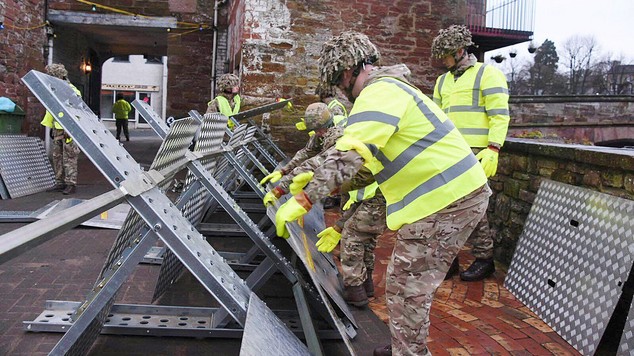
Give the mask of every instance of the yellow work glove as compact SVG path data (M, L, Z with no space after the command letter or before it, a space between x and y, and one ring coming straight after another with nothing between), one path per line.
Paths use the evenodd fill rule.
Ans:
M270 181L272 183L279 181L282 178L283 174L281 171L275 171L270 174L264 177L260 182L261 185L263 185Z
M304 118L300 118L301 121L296 123L295 125L297 130L303 131L307 129Z
M491 148L487 148L479 152L476 157L480 162L487 178L495 175L497 170L499 153Z
M264 195L263 202L266 208L267 207L274 204L278 199L275 195L273 191L269 191L265 196Z
M351 198L347 200L342 209L342 210L346 211L350 209L350 208L356 201L357 200Z
M305 186L309 183L312 178L314 174L314 172L311 171L307 172L301 173L294 177L291 184L290 183L289 189L291 194L295 195L302 191Z
M286 104L286 105L283 110L287 111L291 111L293 110L293 106L291 101L289 100ZM289 99L287 99L283 98L279 98L275 101L279 102L284 101Z
M296 220L306 214L311 209L312 205L304 193L300 193L290 199L278 208L275 218L276 231L277 235L286 239L290 237L290 235L285 224Z
M322 231L316 236L320 238L317 242L316 246L320 252L329 253L336 247L339 242L341 238L341 233L336 230L332 227L328 227Z

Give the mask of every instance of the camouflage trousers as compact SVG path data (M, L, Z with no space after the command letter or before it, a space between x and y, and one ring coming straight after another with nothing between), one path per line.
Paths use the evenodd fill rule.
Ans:
M340 258L342 266L342 272L343 282L345 286L359 286L366 280L367 270L374 271L374 251L378 238L386 229L386 205L384 197L380 196L363 201L359 204L355 204L356 209L352 216L347 220L342 231L340 243Z
M488 259L493 257L494 249L494 243L491 230L489 224L486 212L483 217L467 240L467 244L472 246L471 252L474 257L482 259ZM479 148L472 148L473 154L477 154L483 149Z
M74 141L67 143L62 130L57 129L53 129L53 141L52 158L56 184L77 185L77 170L78 158L80 150Z
M460 199L444 209L418 221L403 226L398 230L394 249L387 270L386 291L387 305L390 321L391 341L393 355L429 355L426 342L429 332L429 313L436 289L441 283L453 260L486 211L490 190L487 185Z

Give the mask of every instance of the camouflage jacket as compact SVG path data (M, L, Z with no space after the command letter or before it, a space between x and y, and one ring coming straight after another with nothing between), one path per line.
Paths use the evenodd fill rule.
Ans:
M318 154L310 156L306 156L305 160L299 161L294 168L283 176L277 186L285 192L289 192L289 187L292 182L292 179L297 175L304 172L313 171L319 167L323 163L325 151L334 146L337 139L343 135L343 128L336 126L334 126L329 128L321 140L323 142L320 150ZM301 152L301 149L293 159L294 161ZM283 173L285 168L291 164L292 160L283 169ZM317 135L313 135L311 139L315 137Z

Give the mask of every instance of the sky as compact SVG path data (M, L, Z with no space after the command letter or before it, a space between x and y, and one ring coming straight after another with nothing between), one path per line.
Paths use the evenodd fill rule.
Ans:
M561 50L566 40L576 35L594 37L601 55L612 53L612 57L617 59L622 55L627 63L634 64L634 0L533 0L535 4L535 16L533 42L535 47L539 47L546 39L553 41L558 50L561 59ZM515 60L519 59L523 61L531 60L527 50L529 42L528 42L494 51L487 52L485 56L485 62L493 62L490 57L500 54L508 58L508 53L515 48L518 54Z

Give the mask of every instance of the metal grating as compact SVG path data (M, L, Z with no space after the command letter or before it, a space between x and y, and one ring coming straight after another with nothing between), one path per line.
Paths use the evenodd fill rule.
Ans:
M258 356L262 355L293 356L310 355L309 350L284 324L266 305L263 301L259 299L255 293L252 293L250 299L248 310L240 352L240 356Z
M516 297L530 308L567 341L583 354L593 354L603 334L622 292L622 288L632 267L634 252L634 201L627 200L558 182L543 180L526 222L504 284Z
M55 182L53 169L47 157L43 142L39 138L14 135L0 135L0 176L10 197L15 198L25 196L46 190L48 188L53 186Z

